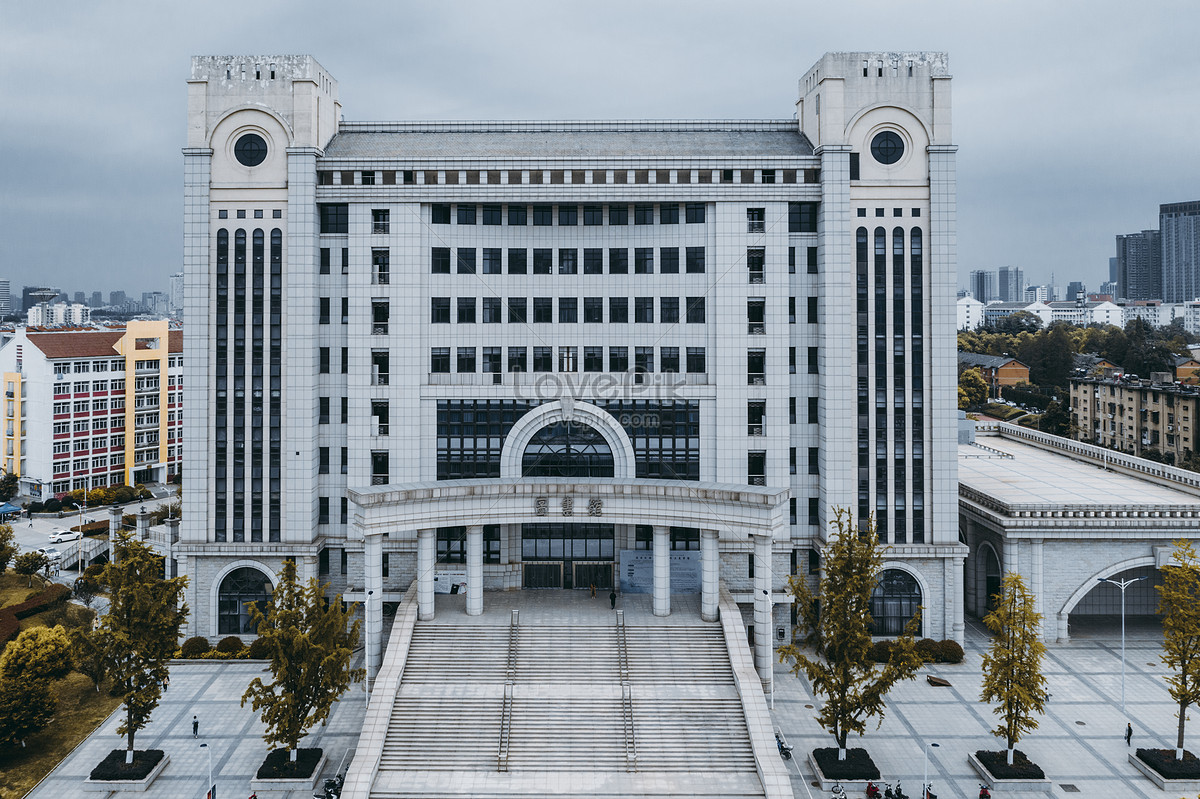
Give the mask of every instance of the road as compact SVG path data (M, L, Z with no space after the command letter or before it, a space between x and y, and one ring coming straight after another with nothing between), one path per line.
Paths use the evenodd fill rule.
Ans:
M12 523L19 552L26 552L46 546L55 546L60 549L69 544L53 545L49 543L49 535L56 530L67 529L78 525L80 517L78 511L60 518L38 518L30 519L22 517ZM150 500L130 503L124 507L124 513L136 513L143 504L149 510L156 509L162 505L176 501L175 486L156 486L150 487L153 492L164 495ZM98 508L90 508L83 514L84 522L108 520L110 505ZM18 500L13 504L21 504Z

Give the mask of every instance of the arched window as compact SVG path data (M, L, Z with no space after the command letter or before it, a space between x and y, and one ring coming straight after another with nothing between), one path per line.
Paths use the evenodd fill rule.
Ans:
M218 634L223 635L252 634L256 631L250 620L249 606L252 602L257 604L258 609L265 611L265 605L272 592L270 581L263 572L255 568L243 567L230 572L222 581L218 593Z
M567 421L547 425L534 434L522 456L522 475L530 477L614 477L614 460L611 448L600 433L590 426L576 422Z
M918 610L922 600L920 587L915 578L909 573L896 569L887 569L882 572L871 597L870 610L873 619L872 628L872 635L898 635L903 632L905 626Z

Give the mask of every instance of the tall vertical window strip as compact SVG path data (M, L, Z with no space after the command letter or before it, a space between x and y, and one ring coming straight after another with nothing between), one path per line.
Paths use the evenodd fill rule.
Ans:
M215 376L214 428L215 482L213 531L215 542L224 542L227 538L228 462L227 457L227 407L228 329L228 271L229 239L228 230L220 229L217 233L216 256L215 347Z
M925 484L923 382L924 368L923 345L924 322L923 279L923 241L921 228L915 227L910 230L910 266L911 330L910 338L911 358L911 400L910 404L912 439L912 539L914 543L925 543L924 488Z
M246 356L246 267L247 251L246 232L240 229L235 232L234 269L233 360L232 424L233 496L232 542L245 542L245 378Z
M857 398L857 438L858 460L857 465L858 483L858 518L863 521L870 516L869 493L869 429L870 421L869 398L869 350L868 243L868 230L861 226L856 233L856 310L857 356L856 360Z
M877 532L880 541L887 542L889 530L887 513L889 488L886 478L887 410L887 367L888 363L887 330L887 275L886 266L887 244L885 228L877 227L873 233L875 306L874 311L875 357L875 389L876 393L875 412L876 485Z
M908 427L905 417L906 393L905 328L905 308L906 304L905 283L905 238L903 228L895 227L892 232L893 385L894 444L893 448L894 464L893 476L894 510L892 541L896 543L908 543L906 514L907 480L905 435Z
M263 337L265 242L264 230L258 229L253 232L250 323L251 329L251 403L250 424L251 428L250 485L250 525L251 541L260 543L263 539L263 504L262 481L263 453L263 411L262 407L263 371Z
M270 257L269 318L269 369L268 442L269 450L266 471L268 478L268 540L273 543L281 541L281 446L282 436L281 387L282 347L281 324L282 302L282 231L277 228L271 231Z

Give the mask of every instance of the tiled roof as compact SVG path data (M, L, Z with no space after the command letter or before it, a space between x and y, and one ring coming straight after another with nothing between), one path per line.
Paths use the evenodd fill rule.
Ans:
M37 348L49 359L108 357L116 355L115 345L124 334L124 330L71 330L58 332L30 332L27 336L30 343ZM181 353L183 349L183 336L181 330L170 330L168 337L168 345L170 353Z
M988 368L998 368L1010 363L1024 364L1012 357L963 352L958 352L958 363L973 366L980 366Z
M652 157L657 158L792 157L813 155L812 146L793 120L785 124L772 122L755 125L744 123L696 123L693 130L682 124L646 123L644 130L629 125L597 123L562 123L557 126L542 124L501 123L490 129L444 123L440 130L437 124L359 126L345 125L325 148L325 159L423 158L432 159L525 158L531 159Z

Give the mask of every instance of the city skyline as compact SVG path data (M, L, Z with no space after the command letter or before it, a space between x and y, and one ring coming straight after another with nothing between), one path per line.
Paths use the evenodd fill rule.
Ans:
M179 191L185 133L178 121L190 55L207 52L314 53L351 88L343 99L345 119L538 119L789 118L805 66L827 49L935 47L947 51L958 90L952 139L959 147L959 284L965 285L969 271L1009 264L1022 268L1029 283L1103 282L1115 235L1156 227L1159 203L1193 201L1197 154L1183 138L1200 119L1192 80L1200 57L1185 39L1198 10L1179 2L1132 9L1115 3L1091 4L1085 20L1073 8L1017 3L991 9L940 2L912 8L871 2L840 9L765 2L749 14L720 3L609 4L601 14L554 4L525 4L519 9L479 5L470 14L446 14L440 6L352 4L332 19L313 3L238 5L219 2L199 17L165 6L133 3L99 6L67 1L63 15L9 3L0 12L0 92L14 113L5 127L6 178L0 227L0 270L16 286L43 282L92 292L124 279L161 291L183 262ZM75 79L84 70L114 84L98 92L93 81ZM1113 160L1115 142L1138 143Z

